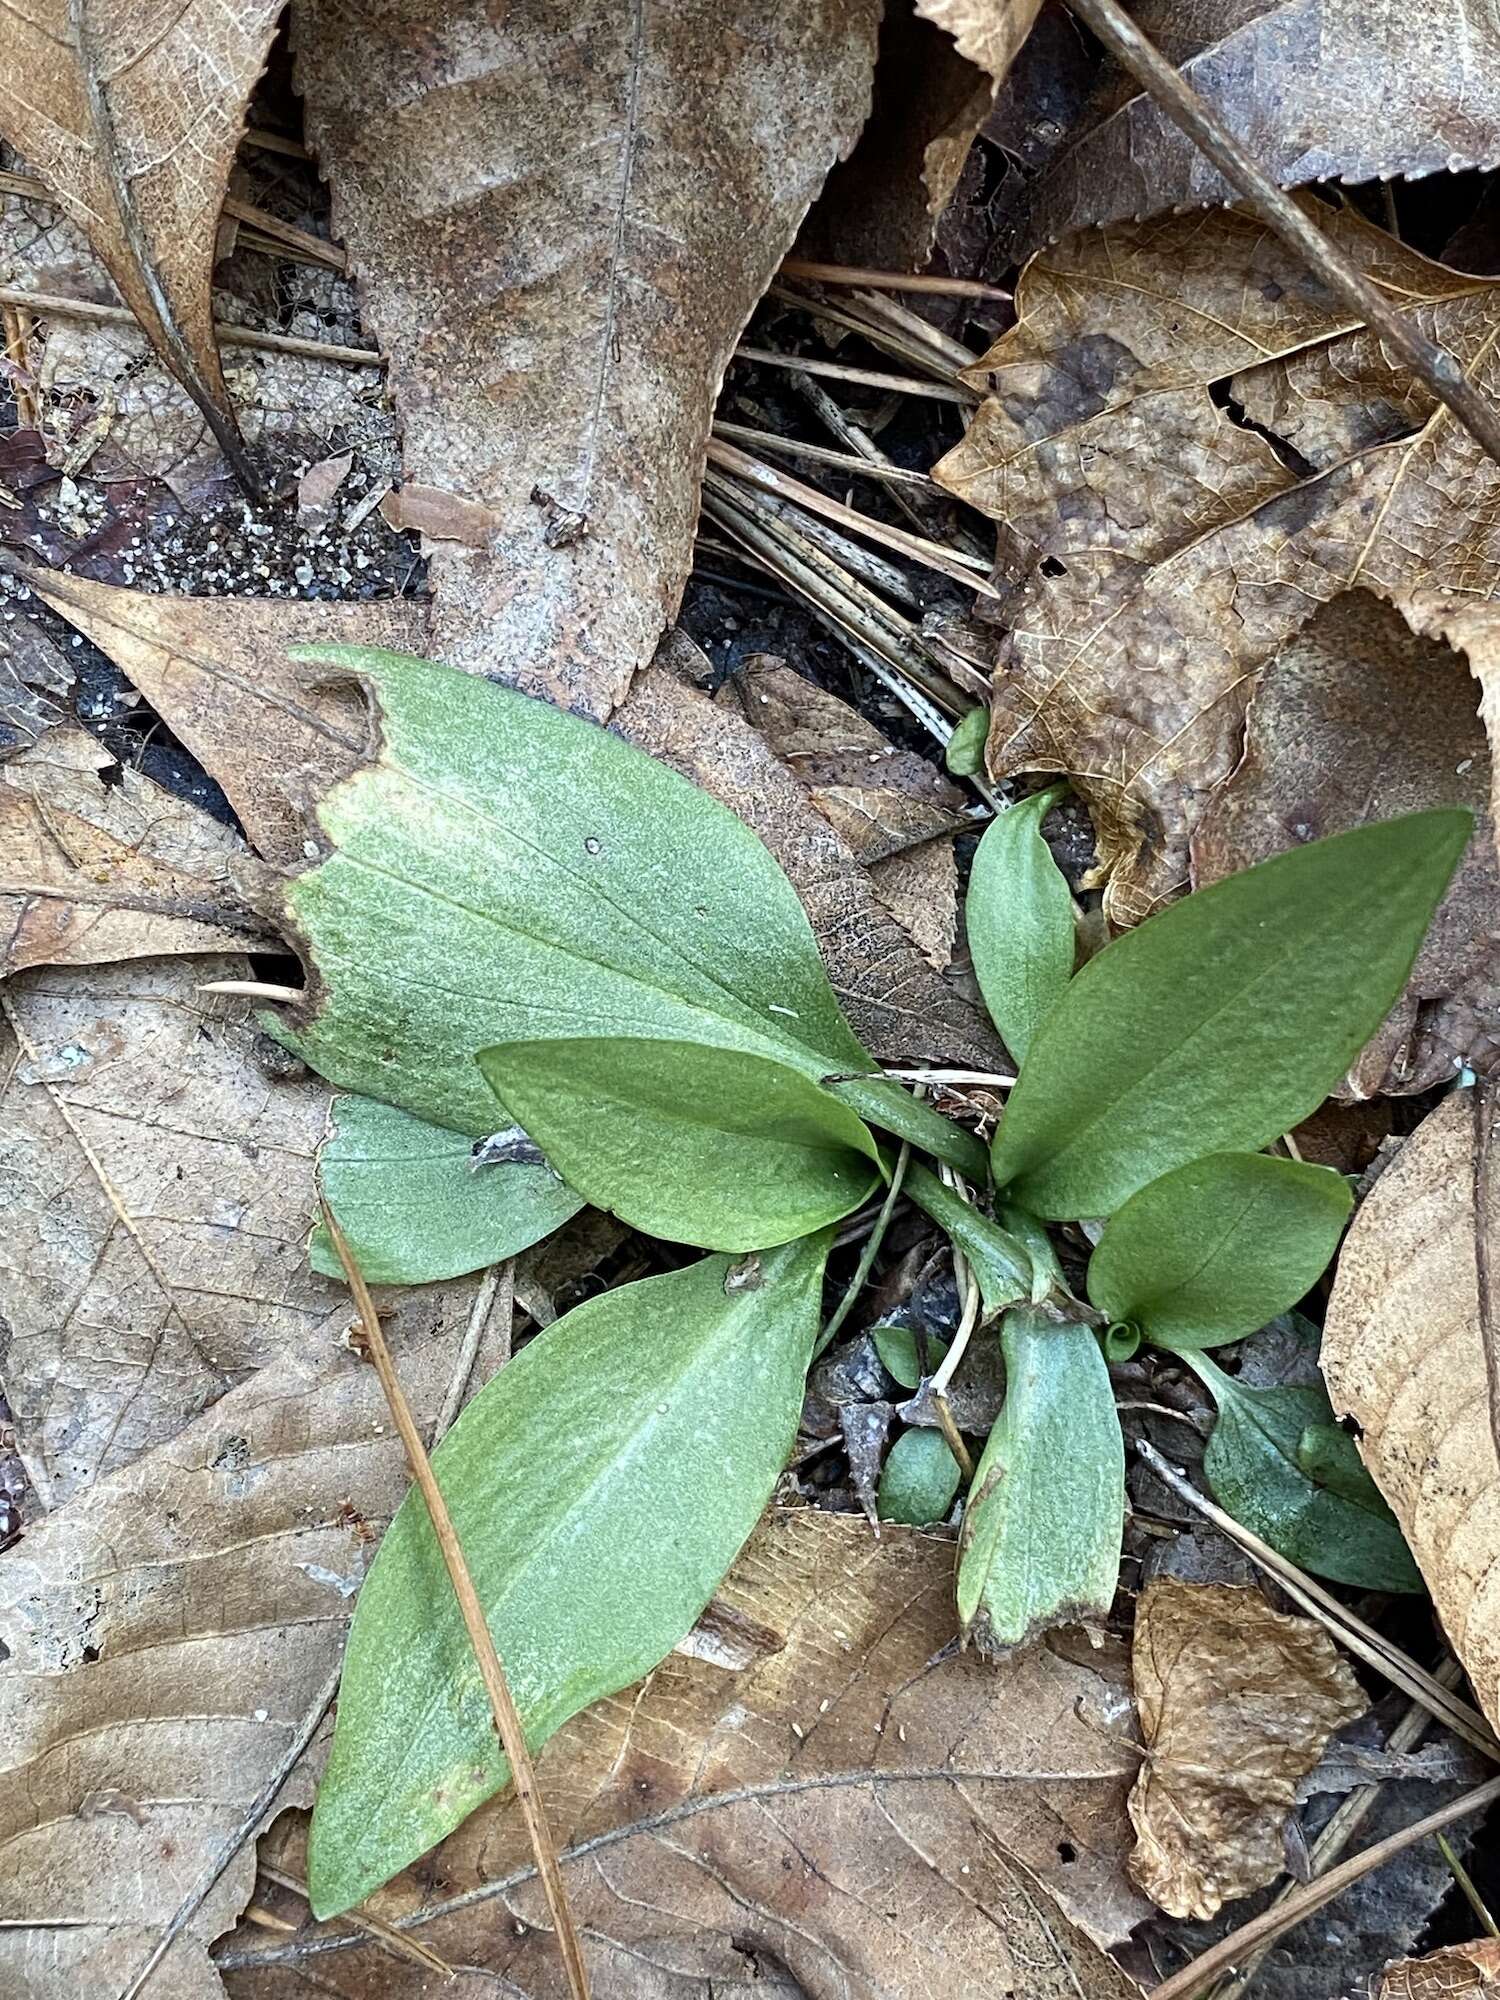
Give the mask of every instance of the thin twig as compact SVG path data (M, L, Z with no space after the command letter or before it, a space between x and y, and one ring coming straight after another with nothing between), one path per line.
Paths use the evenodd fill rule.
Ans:
M358 1311L361 1330L407 1456L414 1481L421 1491L489 1701L497 1734L510 1768L512 1781L540 1876L573 2000L588 2000L589 1982L558 1859L519 1716L445 1500L398 1379L370 1293L331 1208L320 1202L323 1223L340 1263Z
M1457 1885L1483 1928L1491 1938L1500 1939L1500 1928L1468 1871L1444 1835L1440 1833L1435 1836L1436 1844Z
M231 194L222 203L223 213L251 227L270 239L278 253L300 262L332 268L345 273L348 268L347 253L339 246L286 222L263 208ZM34 177L0 170L0 193L57 207L56 198L44 182Z
M201 983L195 989L198 993L243 997L284 1004L300 1003L306 996L304 990L285 985L249 980L230 980Z
M346 1913L338 1921L370 1935L396 1955L451 1979L456 1976L455 1968L420 1941L407 1937L372 1912L355 1910ZM300 1877L260 1860L257 1868L261 1877L308 1901L309 1895L307 1884ZM287 1930L296 1930L296 1926L286 1925Z
M887 1193L874 1225L865 1243L854 1273L839 1303L825 1325L819 1338L816 1351L821 1353L830 1345L845 1322L867 1280L900 1196L910 1153L909 1141L902 1140Z
M384 356L376 350L347 347L303 338L270 333L226 322L215 322L214 333L220 342L264 351L289 354L346 365L376 368L383 366ZM133 313L126 307L88 301L11 286L0 286L0 305L16 305L42 316L51 316L103 324L140 325Z
M1292 196L1278 187L1217 114L1170 63L1115 0L1067 0L1070 8L1173 120L1194 141L1225 178L1324 285L1358 314L1474 436L1489 456L1500 463L1500 409L1469 380L1455 357L1394 310L1374 284L1333 244Z
M877 458L836 451L830 448L717 418L712 427L712 435L731 441L806 459L810 462L857 476L891 484L914 487L932 495L946 497L946 491L926 473L896 465L882 456Z
M939 382L951 385L967 386L960 371L978 360L977 355L957 365L930 339L911 333L904 325L896 325L857 303L861 294L846 302L837 302L773 282L767 297L848 331L875 346L899 365L913 368Z
M840 380L897 393L971 406L978 402L976 394L965 387L894 374L857 368L843 364L771 351L742 343L736 348L733 359L810 375Z
M945 534L953 546L993 562L993 534L988 549L964 525L949 526L948 516L962 512L952 507L952 496L930 479L926 488L911 490L900 484L893 489L894 502L920 532L940 537ZM868 433L854 422L822 385L810 377L802 377L794 386L825 426L859 457L888 470L897 468ZM943 510L943 519L937 518L940 504ZM987 691L990 679L985 675L984 684Z
M316 1733L336 1693L341 1669L335 1666L309 1706L293 1738L247 1811L174 1913L143 1965L120 1996L120 2000L135 2000L190 1921L240 1851L266 1817L291 1772Z
M504 1326L500 1366L510 1359L514 1308L514 1261L511 1257L487 1270L474 1300L468 1324L433 1433L432 1448L436 1448L452 1425L463 1405L481 1340L499 1298L499 1314Z
M1251 1949L1280 1936L1340 1894L1343 1890L1417 1843L1500 1800L1499 1775L1334 1868L1243 1925L1152 1990L1151 2000L1190 2000L1201 1993L1207 1983L1232 1967Z
M943 1436L966 1484L972 1482L974 1471L974 1462L959 1432L945 1393L933 1396L932 1401Z
M1457 1735L1491 1759L1500 1760L1500 1744L1482 1716L1289 1561L1203 1495L1145 1439L1135 1440L1135 1451L1170 1489L1248 1553L1304 1610L1324 1624L1344 1646L1390 1681L1424 1704Z
M986 299L1003 303L1011 301L1013 294L1004 289L977 281L933 275L910 275L860 267L848 267L788 257L781 266L781 275L798 280L847 287L868 287L941 296Z

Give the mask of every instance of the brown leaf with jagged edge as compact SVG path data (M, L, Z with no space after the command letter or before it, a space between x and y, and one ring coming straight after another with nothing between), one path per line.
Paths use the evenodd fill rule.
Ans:
M0 1561L0 1722L12 1778L0 1792L0 1991L32 2000L87 2000L124 1993L176 1909L215 1858L317 1710L340 1656L354 1591L409 1481L376 1375L335 1340L349 1318L347 1301L321 1333L289 1342L277 1359L156 1448L37 1523ZM402 1293L387 1324L406 1391L424 1427L439 1409L463 1339L477 1280ZM146 1988L149 2000L223 2000L206 1948L250 1899L255 1874L253 1841L245 1845ZM308 1804L321 1747L286 1780L275 1808ZM475 1381L494 1368L496 1328L480 1354Z
M334 217L359 274L367 320L389 353L408 479L493 511L485 548L445 542L433 548L434 648L453 664L500 677L603 718L652 654L687 577L712 400L738 335L834 161L854 142L867 108L878 8L873 0L671 0L665 5L469 0L381 0L355 11L334 0L299 0L293 27L309 134L332 185Z
M123 769L96 740L72 724L51 729L39 743L0 765L0 977L37 965L98 964L143 957L241 950L275 940L281 877L249 854L239 834L134 770Z
M1342 1249L1322 1339L1321 1360L1334 1408L1360 1425L1360 1453L1397 1517L1479 1704L1493 1725L1500 1725L1500 1567L1493 1560L1500 1532L1500 1309L1494 1247L1500 1240L1500 1135L1491 1087L1451 1093L1418 1128L1363 1202Z
M368 718L359 692L294 664L286 655L291 644L365 644L420 654L427 650L427 605L403 599L343 603L156 595L99 584L59 571L15 570L42 599L106 653L224 790L254 848L270 863L299 868L309 858L310 810L331 784L355 770L371 748Z
M1368 1703L1352 1672L1316 1622L1275 1612L1257 1587L1194 1583L1163 1575L1151 1579L1138 1600L1131 1658L1146 1756L1128 1804L1138 1841L1129 1863L1132 1877L1169 1915L1205 1919L1227 1902L1274 1881L1285 1869L1283 1828L1296 1803L1298 1782L1317 1765L1331 1732L1362 1714Z
M1365 335L1245 217L1213 215L1111 230L1037 259L1032 309L1013 349L1003 339L981 365L998 390L972 450L945 461L994 512L1013 495L1038 557L1008 614L1012 629L1001 644L989 758L995 772L1069 770L1095 812L1110 917L1132 923L1187 884L1187 843L1212 794L1239 762L1247 703L1258 676L1319 605L1357 587L1392 601L1413 626L1464 651L1477 672L1493 647L1475 580L1495 573L1500 474L1464 430L1441 415L1308 478L1216 403L1210 389L1232 382L1237 393L1278 392L1310 353L1323 352L1328 383L1366 353ZM1450 344L1481 385L1500 375L1492 352L1500 289L1428 265L1365 224L1339 224L1343 247Z
M1072 1662L1040 1646L996 1669L952 1650L951 1543L889 1526L877 1544L864 1522L810 1511L771 1513L750 1541L695 1634L643 1684L578 1716L542 1752L537 1769L598 1994L646 2000L700 2000L765 1979L771 1993L839 1994L842 2000L947 2000L979 1993L1002 2000L1128 2000L1138 1991L1095 1942L1121 1939L1146 1909L1124 1879L1125 1794L1138 1759L1127 1739L1131 1699L1118 1669ZM483 1986L549 2000L565 1992L520 1819L511 1798L486 1805L425 1861L382 1890L374 1905L450 1963L477 1968ZM418 2000L423 1976L357 1939L314 1956L311 1929L283 1942L245 1924L221 1954L231 2000L275 2000L304 1991L301 1970L332 2000Z
M1403 1960L1386 1966L1375 2000L1468 2000L1468 1996L1500 1993L1500 1940L1488 1938L1442 1948L1419 1959Z
M621 734L710 792L752 828L786 871L807 911L832 984L852 1028L872 1054L883 1062L948 1060L990 1070L1001 1066L1004 1054L989 1024L914 950L910 935L881 899L849 846L810 801L803 787L755 728L687 683L706 671L706 661L684 634L674 633L664 644L657 664L639 677L615 720Z
M282 10L282 0L184 0L167 11L119 0L38 0L9 11L0 45L0 129L88 237L118 288L174 374L192 394L228 453L238 454L236 420L222 379L213 327L211 283L219 216L251 91L261 72Z
M1355 182L1500 165L1500 24L1484 0L1243 0L1229 8L1202 7L1191 0L1145 0L1131 15L1283 187L1333 179ZM1234 199L1234 192L1167 112L1114 68L1101 81L1093 120L1037 183L1009 239L1016 253L1084 227Z
M1415 634L1394 609L1363 592L1351 592L1319 610L1263 671L1248 709L1244 758L1210 803L1191 841L1194 881L1200 887L1294 846L1362 823L1438 805L1465 805L1477 815L1475 835L1425 938L1403 999L1359 1060L1350 1080L1356 1095L1422 1091L1450 1079L1466 1064L1483 1073L1500 1063L1500 865L1490 811L1490 755L1473 675L1451 648Z
M339 1289L308 1270L304 1243L314 1205L313 1159L326 1123L327 1090L316 1080L285 1077L285 1056L258 1038L246 1001L197 994L200 980L249 974L243 959L156 960L19 975L0 994L0 1154L5 1171L6 1255L0 1273L0 1317L7 1330L0 1379L14 1415L23 1459L43 1504L51 1507L163 1440L252 1369L327 1332L341 1310Z

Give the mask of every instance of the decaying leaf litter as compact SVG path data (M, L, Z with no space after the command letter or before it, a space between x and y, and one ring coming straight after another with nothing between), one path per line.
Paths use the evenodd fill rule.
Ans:
M565 1890L595 1992L848 1992L1296 1992L1484 1978L1485 1843L1458 1858L1492 1792L1494 1415L1495 856L1486 724L1495 675L1487 539L1495 467L1453 413L1213 173L1066 15L985 5L570 12L307 5L185 11L162 37L102 4L0 35L7 420L0 533L14 555L1 658L0 891L8 914L4 1387L15 1436L5 1577L5 1976L29 1993L571 1990L425 1524L328 1252L308 1243L318 1176L395 1315L387 1331L429 1445L470 1405L436 1463L530 1727ZM1222 35L1154 6L1136 16L1384 299L1489 390L1493 136L1481 28L1453 8L1353 28L1328 6L1243 11ZM1272 936L1318 931L1330 961L1393 934L1350 1027L1309 942L1286 961L1306 1076L1277 1094L1279 1000L1231 1039L1266 1052L1223 1102L1155 1082L1137 961L1163 977L1166 1067L1217 1075L1192 994L1239 905L1180 893L1415 811L1428 848L1335 845L1264 881ZM375 702L349 684L346 644L442 659L596 717L701 793L453 682L362 659ZM414 1824L368 1695L392 1666L460 1698ZM519 905L534 957L487 956L496 885L483 842L517 836L549 892ZM351 1606L382 1538L308 1843ZM988 758L940 765L953 726L989 708ZM556 899L565 877L618 912L608 942ZM1171 907L1180 921L1094 965L1109 933ZM1256 1632L1286 1650L1246 1731ZM622 980L658 980L621 1067ZM392 864L424 876L420 921L393 920ZM1172 1273L1186 1214L1221 1260ZM1331 1285L1318 1279L1349 1207L1340 1172L1362 1200ZM1118 1129L1081 1145L1091 1092L1109 1091ZM865 1287L799 1386L857 1263Z

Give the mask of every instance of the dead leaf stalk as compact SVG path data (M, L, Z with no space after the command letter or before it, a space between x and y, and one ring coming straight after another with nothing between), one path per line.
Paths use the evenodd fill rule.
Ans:
M393 1926L371 1912L352 1911L339 1921L374 1938L396 1955L450 1979L456 1976L455 1968L424 1944L406 1937ZM261 1877L307 1900L309 1894L306 1882L296 1876L260 1860L258 1870ZM279 1927L293 1932L298 1927L271 1919Z
M713 424L713 435L733 443L755 446L762 450L776 451L855 476L871 478L886 483L913 487L928 493L945 497L944 490L926 473L896 465L883 458L867 458L721 419Z
M1214 111L1168 61L1115 0L1067 0L1072 11L1195 143L1284 243L1304 260L1309 270L1363 319L1477 440L1489 456L1500 464L1500 411L1467 377L1455 356L1419 332L1335 246L1288 193L1277 186Z
M961 386L853 367L843 364L780 353L741 343L732 359L809 375L844 381L897 393L971 406L979 401L975 393Z
M375 1367L416 1484L422 1493L490 1704L497 1734L510 1767L514 1788L541 1879L573 2000L589 2000L589 1982L557 1855L517 1709L445 1501L397 1375L369 1290L330 1207L321 1203L322 1220L346 1278L358 1312L362 1337Z
M500 1366L510 1359L515 1305L514 1276L515 1266L513 1257L487 1270L474 1300L465 1334L433 1433L432 1443L434 1450L451 1427L463 1406L477 1353L486 1328L493 1317L498 1317L502 1328Z
M986 299L1003 303L1010 301L1012 294L1004 289L972 280L932 275L914 275L789 258L781 266L781 275L800 281L851 287L874 287L903 292L940 296Z
M383 356L377 351L336 345L298 337L270 333L232 323L216 322L214 330L219 342L264 351L295 355L337 364L377 368L383 366ZM129 308L3 285L0 289L0 306L15 305L41 315L102 324L138 325Z

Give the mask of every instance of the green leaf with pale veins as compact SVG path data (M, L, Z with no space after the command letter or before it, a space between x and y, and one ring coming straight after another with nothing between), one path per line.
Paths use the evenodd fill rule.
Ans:
M532 1342L477 1395L432 1459L532 1747L582 1708L646 1675L689 1630L753 1528L792 1447L818 1317L827 1235L763 1253L758 1287L725 1291L732 1260L720 1256L615 1290L577 1308ZM344 1663L333 1746L312 1819L309 1852L310 1901L320 1918L348 1909L435 1844L508 1779L485 1695L422 1498L413 1489L394 1518L360 1592Z
M904 1431L891 1447L882 1470L877 1497L877 1511L880 1521L920 1527L943 1521L951 1508L960 1482L960 1470L940 1430L916 1427Z
M989 1013L1013 1057L1022 1063L1035 1035L1054 1008L1073 974L1076 946L1072 895L1040 833L1042 821L1063 791L1055 786L999 814L985 831L974 856L965 906L966 933L976 976Z
M1112 1321L1133 1323L1145 1339L1173 1349L1209 1347L1250 1334L1296 1303L1327 1269L1352 1208L1352 1194L1341 1176L1324 1168L1259 1154L1215 1153L1167 1173L1132 1195L1107 1223L1088 1267L1089 1300Z
M1008 1312L1000 1328L1006 1366L1006 1400L974 1475L961 1538L957 1590L961 1626L985 1654L1002 1654L1060 1623L1103 1618L1111 1607L1119 1571L1125 1502L1123 1442L1105 1361L1092 1330L1076 1322L1061 1322L1030 1306Z
M1046 1220L1108 1216L1144 1184L1206 1152L1259 1149L1306 1117L1333 1088L1399 997L1433 911L1472 832L1472 815L1445 808L1378 822L1292 850L1189 896L1105 947L1070 982L1032 1044L995 1140L993 1173L1012 1198Z
M576 1214L585 1202L548 1167L523 1162L475 1166L468 1138L371 1099L345 1095L334 1101L334 1129L318 1157L322 1189L368 1282L380 1284L424 1284L483 1269L538 1242ZM338 1279L343 1271L321 1224L314 1230L309 1251L314 1270Z
M494 1099L473 1058L498 1044L592 1038L706 1045L785 1065L812 1083L853 1072L858 1080L836 1088L844 1103L975 1175L984 1169L975 1140L881 1076L843 1019L797 894L765 846L733 814L676 773L590 722L471 675L372 648L294 648L297 657L362 678L372 691L380 738L371 762L328 792L318 812L332 852L290 884L286 903L312 971L308 1003L273 1025L284 1040L333 1083L477 1138L492 1128Z
M1257 1388L1227 1374L1200 1352L1183 1354L1213 1396L1220 1414L1204 1453L1204 1473L1216 1498L1229 1514L1301 1568L1358 1589L1415 1592L1425 1587L1395 1519L1360 1460L1354 1441L1337 1426L1323 1385Z
M874 1142L866 1126L846 1105L785 1064L711 1045L595 1038L500 1045L479 1055L480 1067L504 1107L588 1201L649 1234L702 1247L743 1252L781 1243L843 1217L862 1202L881 1178Z

